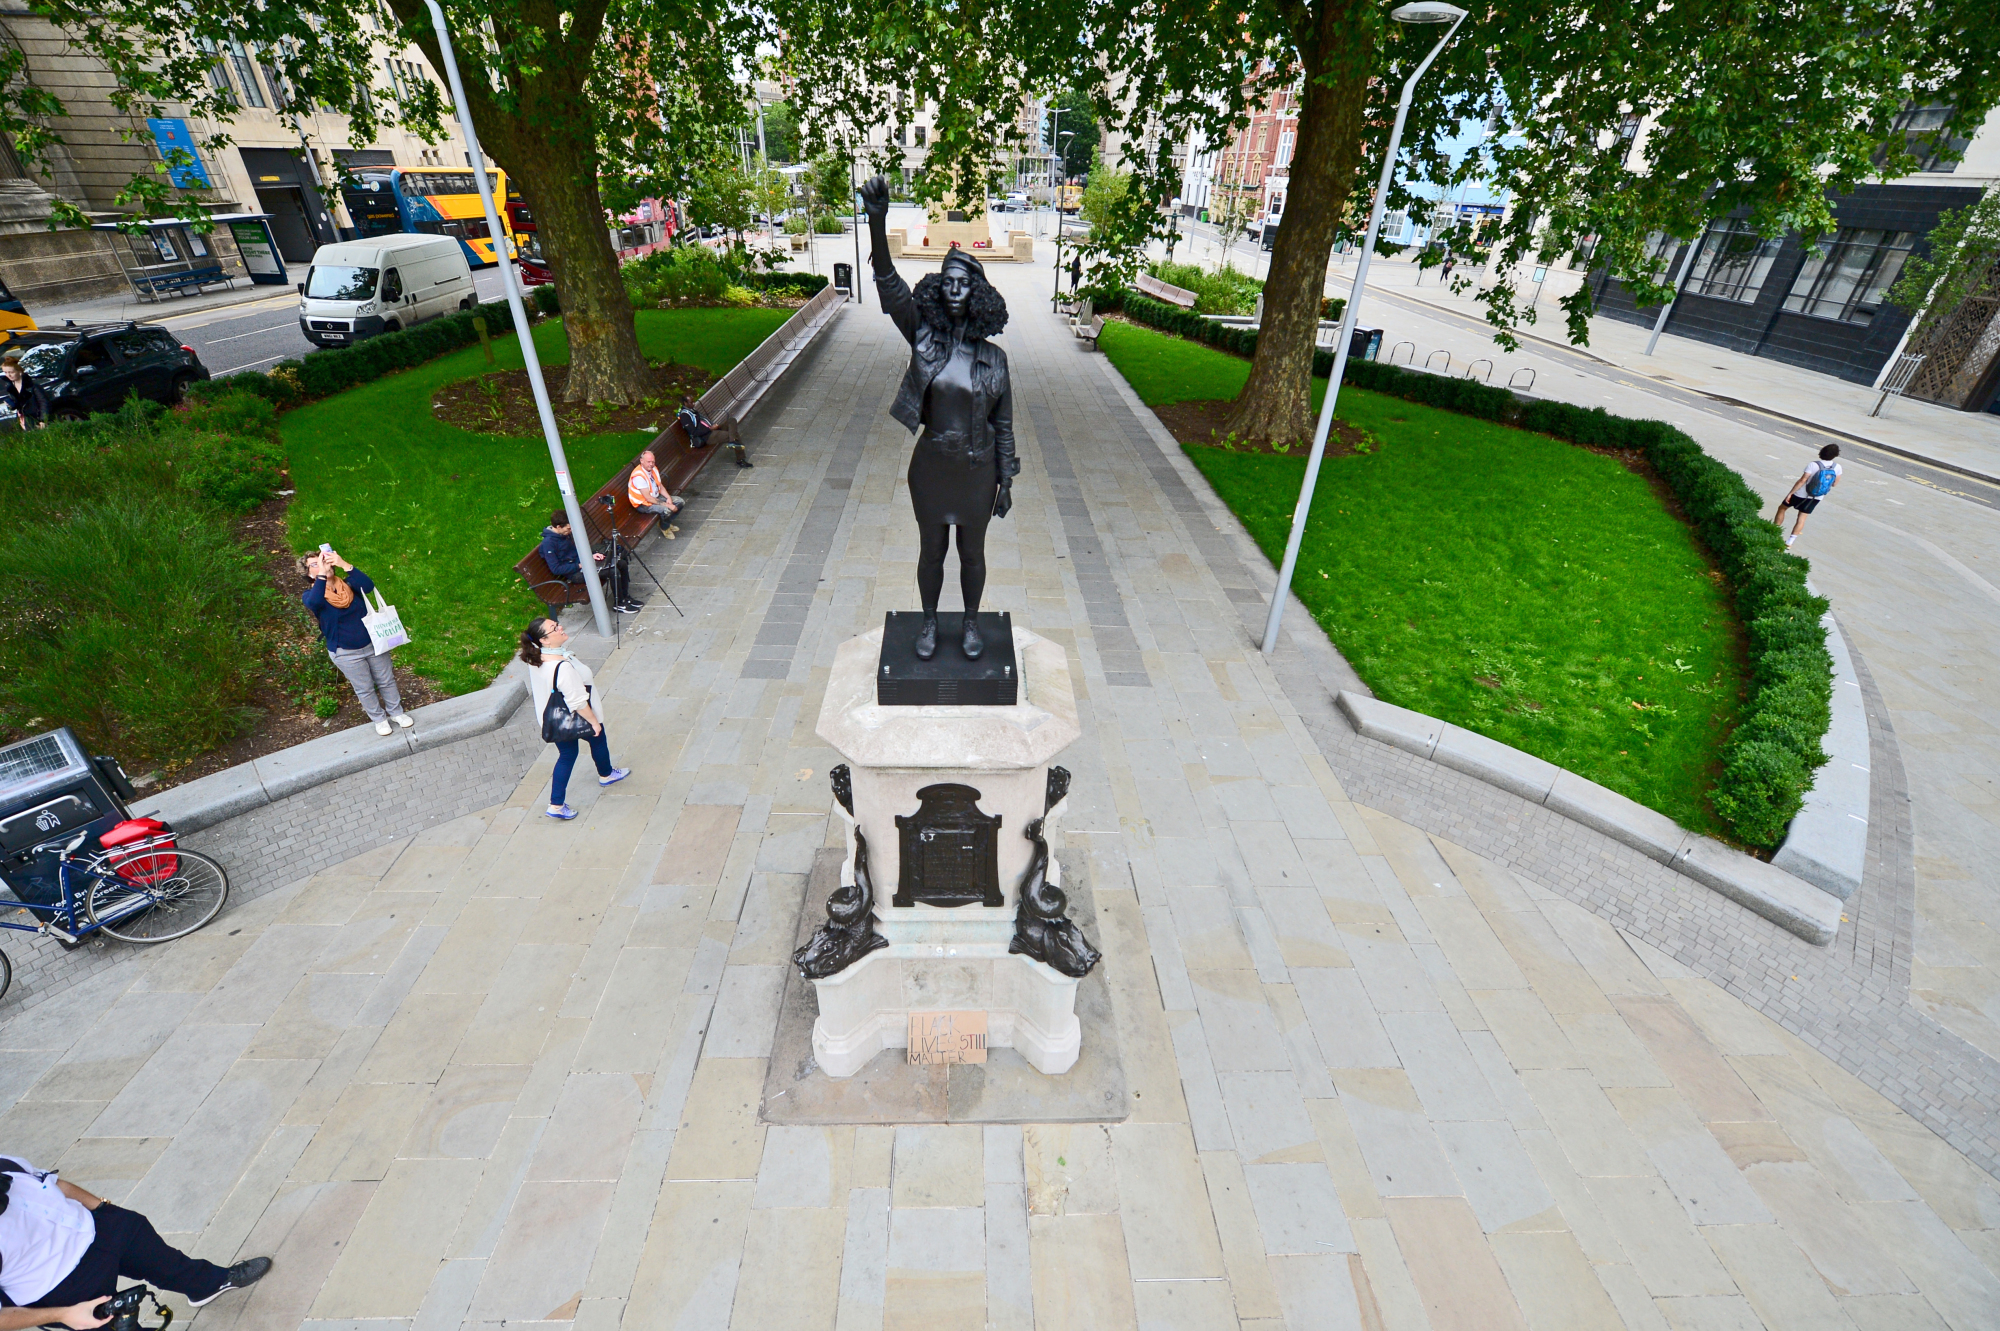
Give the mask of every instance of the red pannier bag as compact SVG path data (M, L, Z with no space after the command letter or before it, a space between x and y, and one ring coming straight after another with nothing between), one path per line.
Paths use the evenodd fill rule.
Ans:
M160 820L144 817L127 819L113 826L99 837L99 842L110 854L109 865L121 879L140 887L155 886L171 879L178 872L178 857L171 827Z

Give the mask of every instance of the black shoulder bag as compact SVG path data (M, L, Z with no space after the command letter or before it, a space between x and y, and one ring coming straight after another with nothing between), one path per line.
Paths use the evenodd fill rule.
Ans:
M561 662L559 660L552 675L551 690L543 712L541 732L545 742L554 743L589 739L594 733L594 725L572 710L557 685Z

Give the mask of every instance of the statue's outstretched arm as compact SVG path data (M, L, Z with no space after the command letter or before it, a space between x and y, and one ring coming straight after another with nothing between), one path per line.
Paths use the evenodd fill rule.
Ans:
M883 309L889 314L907 340L914 342L918 323L916 307L908 285L896 271L888 250L886 216L889 200L889 185L884 177L876 175L864 184L860 190L869 225L871 267Z

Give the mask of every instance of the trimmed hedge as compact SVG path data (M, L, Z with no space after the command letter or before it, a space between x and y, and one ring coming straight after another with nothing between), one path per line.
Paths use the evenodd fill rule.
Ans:
M740 285L755 289L769 291L792 291L809 298L828 285L830 279L823 274L784 272L746 272L733 279Z
M1823 620L1831 605L1806 589L1807 561L1790 557L1779 528L1766 520L1761 499L1738 473L1706 454L1694 439L1667 422L1634 419L1556 401L1523 399L1507 389L1350 358L1342 380L1346 384L1585 445L1639 451L1668 485L1734 590L1737 614L1748 635L1752 690L1741 721L1721 752L1722 768L1710 797L1715 810L1745 843L1769 848L1780 844L1818 768L1828 760L1821 743L1830 726L1833 667ZM1248 356L1254 353L1255 334L1214 324L1198 315L1128 292L1121 304L1133 320ZM1333 354L1321 349L1314 356L1314 374L1331 374Z
M281 361L266 371L243 371L189 386L189 395L198 401L214 399L241 392L251 393L284 408L323 398L374 380L394 370L413 367L480 340L474 319L484 316L489 337L501 337L514 331L508 303L496 302L372 338L344 348L321 350L302 359Z
M1128 291L1096 299L1096 307L1101 310L1121 310L1136 321L1245 357L1254 356L1258 333L1255 329L1222 324L1209 317L1132 292ZM1337 320L1344 316L1345 300L1341 298L1325 298L1322 302L1322 318ZM1316 356L1314 373L1323 375L1330 372L1330 358L1323 361Z

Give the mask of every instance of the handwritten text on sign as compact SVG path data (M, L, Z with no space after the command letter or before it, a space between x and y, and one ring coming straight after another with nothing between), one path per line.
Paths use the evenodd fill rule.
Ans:
M946 1011L942 1012L912 1012L909 1016L908 1058L910 1063L921 1065L950 1064L982 1064L986 1062L988 1027L986 1011Z

